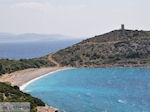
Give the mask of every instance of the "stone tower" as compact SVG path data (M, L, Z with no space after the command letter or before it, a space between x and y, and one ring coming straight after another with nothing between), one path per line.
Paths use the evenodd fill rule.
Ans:
M124 24L121 24L121 27L122 35L126 34L125 33L125 29Z
M121 25L121 30L124 31L125 29L124 24Z

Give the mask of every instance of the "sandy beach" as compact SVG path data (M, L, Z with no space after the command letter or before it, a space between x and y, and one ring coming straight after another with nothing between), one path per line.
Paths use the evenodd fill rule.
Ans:
M21 89L19 90L22 90L31 83L41 78L51 74L57 71L63 70L65 69L69 69L72 67L61 67L56 61L52 59L52 55L54 55L52 54L50 55L49 55L48 59L52 62L56 64L56 67L48 67L36 68L32 68L18 71L8 74L4 74L1 76L0 77L0 82L3 82L11 85L12 86L17 86ZM56 108L51 107L46 105L45 107L37 107L37 111L40 112L58 112L58 109Z
M46 67L44 68L34 68L23 70L8 74L5 74L0 77L0 82L5 82L12 85L13 86L18 85L16 86L21 87L25 84L28 84L38 79L43 77L44 76L49 75L51 73L59 70L68 69L67 67Z
M25 89L28 85L41 78L56 72L63 70L69 69L71 68L67 68L63 67L65 68L60 68L56 69L58 68L53 69L49 72L43 75L41 75L38 77L34 78L30 80L26 83L25 83L20 86L19 87L21 91Z
M40 79L41 78L57 71L59 71L65 69L69 69L69 67L47 67L43 68L32 68L23 70L8 74L3 74L5 75L0 76L0 82L4 82L13 85L11 86L15 86L15 85L19 87L20 89L21 90L22 90L28 85L36 80ZM38 111L39 112L56 112L59 110L57 109L52 107L46 106L44 107L37 107Z

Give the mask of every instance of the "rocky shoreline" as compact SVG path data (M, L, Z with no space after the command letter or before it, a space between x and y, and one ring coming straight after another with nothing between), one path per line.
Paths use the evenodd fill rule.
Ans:
M57 112L60 111L56 108L52 108L54 107L48 106L46 105L45 107L39 106L37 107L37 111L40 112Z

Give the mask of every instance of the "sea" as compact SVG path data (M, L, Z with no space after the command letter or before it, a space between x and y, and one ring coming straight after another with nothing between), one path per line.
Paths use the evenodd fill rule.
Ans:
M150 67L136 67L134 68L81 68L83 69L78 68L63 70L50 74L28 85L23 91L41 99L48 105L59 109L60 112L150 112Z
M73 40L69 39L71 40L65 40L57 41L59 40L53 41L40 41L24 42L10 42L6 43L6 42L4 43L0 42L0 59L7 59L5 58L18 60L20 59L23 59L36 58L44 56L51 53L56 52L56 51L67 47L77 43L81 41L83 39L71 39Z

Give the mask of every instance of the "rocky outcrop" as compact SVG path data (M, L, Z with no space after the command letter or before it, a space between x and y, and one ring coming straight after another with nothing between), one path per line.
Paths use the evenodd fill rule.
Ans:
M51 106L46 106L44 107L41 106L37 107L37 112L58 112L58 109L57 108L49 107Z

